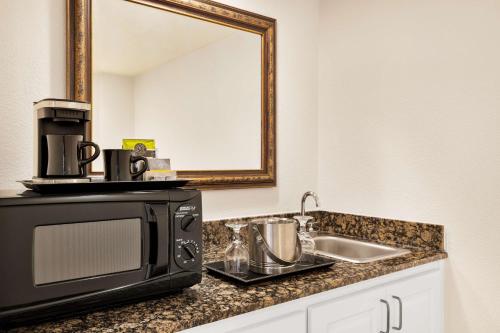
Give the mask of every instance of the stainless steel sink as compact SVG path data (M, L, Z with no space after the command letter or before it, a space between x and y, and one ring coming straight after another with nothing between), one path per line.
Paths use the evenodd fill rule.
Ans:
M367 242L349 239L331 235L320 234L314 237L316 248L316 253L321 255L330 257L355 263L366 263L384 259L392 258L410 253L410 251L405 249L396 248L388 246Z

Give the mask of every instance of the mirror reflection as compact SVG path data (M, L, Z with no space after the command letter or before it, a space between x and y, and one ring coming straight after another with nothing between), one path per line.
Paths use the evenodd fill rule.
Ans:
M92 2L92 140L104 148L120 148L123 138L155 139L156 143L156 157L170 158L172 170L242 170L261 169L261 64L261 35L122 0L109 0ZM103 171L102 162L93 164L93 171Z

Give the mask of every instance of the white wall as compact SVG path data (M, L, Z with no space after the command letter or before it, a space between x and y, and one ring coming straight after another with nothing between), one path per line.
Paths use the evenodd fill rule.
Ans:
M92 141L98 144L101 149L118 149L122 147L122 138L135 138L134 125L134 77L107 73L93 73L92 108ZM103 171L103 159L102 156L92 163L92 171Z
M144 73L134 77L134 122L135 137L155 139L159 157L170 158L173 170L259 169L261 164L261 113L261 36L246 32L242 32L214 42L171 60Z
M20 188L14 181L31 178L33 174L32 150L33 142L33 102L49 96L61 98L65 98L65 0L25 0L23 1L0 1L0 154L2 158L0 165L0 188Z
M319 173L320 195L328 209L344 212L444 224L450 258L446 262L446 333L500 332L500 292L498 286L500 271L500 247L497 239L500 232L500 39L500 1L472 1L433 0L405 1L375 0L370 1L324 0L320 7L319 86Z
M277 159L278 187L273 188L209 191L203 192L204 215L205 219L273 213L298 210L301 193L308 189L317 190L317 44L316 40L318 9L318 2L305 0L228 0L224 3L276 18L278 22L277 37ZM23 0L19 1L0 1L0 64L0 120L1 154L9 156L9 160L3 160L0 170L0 187L5 188L21 188L13 180L30 178L32 174L32 102L40 98L65 96L65 0Z

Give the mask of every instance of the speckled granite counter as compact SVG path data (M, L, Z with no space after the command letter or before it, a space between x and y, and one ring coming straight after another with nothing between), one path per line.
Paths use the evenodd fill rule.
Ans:
M10 330L17 332L174 332L307 296L427 263L446 258L447 254L443 250L443 230L442 226L397 221L325 212L315 212L314 216L319 223L320 229L347 236L375 241L380 243L403 246L412 250L410 254L400 257L367 264L356 264L339 261L330 267L310 272L243 287L204 273L202 283L178 293L160 298L58 321ZM223 221L206 222L204 232L205 260L209 261L220 258L223 246L227 241L228 233L223 226Z

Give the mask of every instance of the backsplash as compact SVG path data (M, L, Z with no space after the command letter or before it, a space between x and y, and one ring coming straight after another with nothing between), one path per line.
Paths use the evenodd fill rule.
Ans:
M396 246L394 245L433 250L444 251L444 226L440 225L411 222L397 220L338 213L327 213L328 219L321 221L324 222L320 228L322 230L349 237L373 241L383 244Z
M315 230L325 231L334 234L388 245L439 251L444 251L444 227L439 225L402 221L398 220L322 211L310 211L307 215L313 216L315 221ZM228 222L247 222L258 217L286 217L290 218L300 213L291 213L279 214L208 221L203 222L203 241L205 260L209 260L214 255L220 255L228 244L231 236L231 230L224 225ZM245 242L247 238L247 228L243 228L242 235Z

